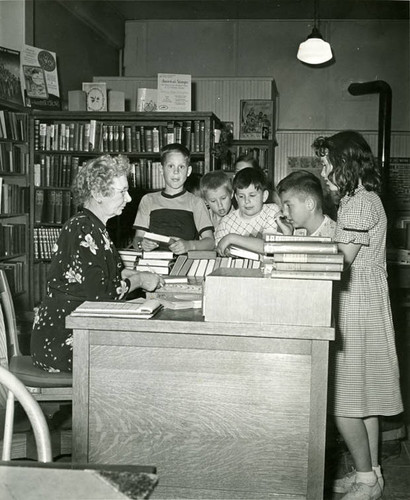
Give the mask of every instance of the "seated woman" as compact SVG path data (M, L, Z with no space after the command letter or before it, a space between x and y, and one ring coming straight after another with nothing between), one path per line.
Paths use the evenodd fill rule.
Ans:
M35 315L31 340L31 354L34 365L49 372L72 371L72 352L73 332L65 327L65 318L84 301L124 300L128 292L138 288L153 292L164 281L159 275L149 272L139 272L124 268L122 261L107 232L106 225L108 219L121 214L125 206L131 199L128 190L127 176L129 172L128 160L120 155L116 158L106 155L89 161L80 168L73 184L74 198L81 210L64 224L54 249L48 276L47 294Z

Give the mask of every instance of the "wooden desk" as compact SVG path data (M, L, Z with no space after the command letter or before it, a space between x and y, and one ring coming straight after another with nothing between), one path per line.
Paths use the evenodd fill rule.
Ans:
M150 473L137 471L138 467L101 466L97 467L71 466L67 464L15 462L0 462L0 488L2 500L26 500L30 499L53 500L110 500L141 499L148 498L157 481L157 475Z
M216 499L251 498L300 499L321 500L323 493L328 344L335 337L333 328L296 326L203 322L201 311L164 311L151 320L67 317L67 326L74 329L73 402L73 461L107 463L144 463L157 465L160 482L151 498L212 498Z

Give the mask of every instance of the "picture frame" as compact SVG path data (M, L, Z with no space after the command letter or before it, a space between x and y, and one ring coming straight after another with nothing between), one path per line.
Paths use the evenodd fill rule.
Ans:
M267 99L248 99L240 101L240 121L239 140L272 140L273 136L273 126L274 122L273 109L273 100Z
M23 71L25 82L26 93L28 97L32 98L41 99L48 99L49 95L47 90L47 86L46 81L44 70L39 66L23 65Z

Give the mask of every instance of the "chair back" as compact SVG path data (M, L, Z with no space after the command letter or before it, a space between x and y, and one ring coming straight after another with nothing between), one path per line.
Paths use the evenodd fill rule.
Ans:
M45 417L38 403L28 391L22 382L6 368L0 366L0 384L4 386L8 391L8 404L14 405L14 396L24 409L32 426L37 449L38 461L43 462L52 462L52 455L50 434ZM12 433L8 436L6 429L8 425L12 425L13 417L13 411L10 418L6 415L5 432L3 441L2 460L10 460L11 439Z
M7 345L8 358L9 360L12 356L21 355L18 340L18 333L14 305L12 296L5 271L0 268L0 305L3 312Z
M6 329L3 314L1 307L0 308L0 366L5 367L3 368L8 368L8 347ZM6 408L7 392L0 384L0 408Z

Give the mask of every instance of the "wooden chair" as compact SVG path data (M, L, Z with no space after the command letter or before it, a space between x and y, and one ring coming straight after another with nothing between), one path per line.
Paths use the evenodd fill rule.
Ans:
M0 269L0 309L4 318L4 327L0 327L0 365L6 368L22 382L28 391L37 401L51 403L49 402L59 403L72 400L72 375L68 373L49 373L36 367L32 363L31 356L22 354L19 347L15 310L11 293L4 270ZM6 405L6 420L12 405ZM6 399L12 398L9 393Z
M36 444L38 461L43 462L52 462L52 456L50 434L44 414L36 400L31 395L21 381L6 368L0 366L0 384L7 388L8 393L6 409L6 417L4 429L2 456L2 461L9 461L11 457L11 449L13 430L14 408L14 402L15 398L19 401L26 413L32 426Z

